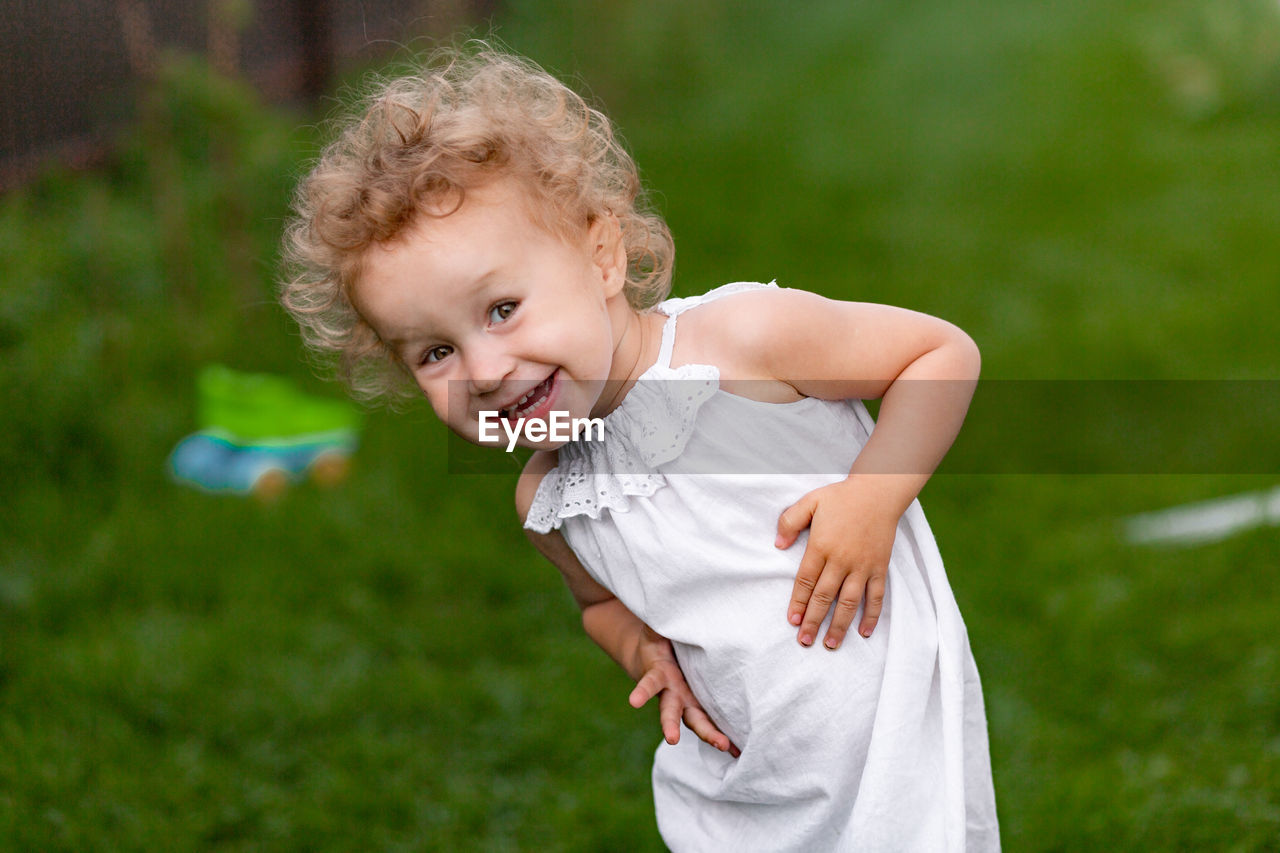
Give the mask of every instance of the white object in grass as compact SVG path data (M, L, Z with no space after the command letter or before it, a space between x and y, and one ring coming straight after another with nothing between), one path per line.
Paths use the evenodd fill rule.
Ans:
M1162 544L1189 545L1220 540L1241 531L1266 525L1280 525L1280 486L1270 490L1245 493L1221 498L1187 504L1166 509L1131 516L1123 520L1124 538L1132 544Z

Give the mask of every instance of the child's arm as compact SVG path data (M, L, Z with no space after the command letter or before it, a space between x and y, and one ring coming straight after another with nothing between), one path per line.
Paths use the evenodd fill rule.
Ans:
M810 492L779 515L776 547L789 548L806 527L810 531L787 613L803 645L812 643L830 607L836 607L824 643L835 649L843 639L862 600L866 602L859 632L869 637L881 613L890 554L898 520L923 487L957 435L977 381L981 358L975 344L962 330L938 318L889 306L839 302L801 291L783 290L746 294L725 303L738 315L716 326L733 329L736 355L751 373L782 380L802 395L830 399L882 399L876 427L844 481Z
M587 634L638 683L628 698L633 707L640 708L655 695L659 696L659 716L665 739L670 744L678 743L680 719L701 739L720 750L737 754L737 749L710 719L686 683L670 641L654 632L606 589L590 577L558 531L543 534L527 531L530 540L541 553L559 569L582 613L583 626ZM522 522L527 516L539 483L554 464L554 454L540 452L535 454L525 468L517 485L516 496L517 509Z

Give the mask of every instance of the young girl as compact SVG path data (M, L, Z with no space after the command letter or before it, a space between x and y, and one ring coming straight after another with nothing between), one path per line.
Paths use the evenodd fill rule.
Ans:
M656 753L653 780L659 830L673 850L993 850L999 845L980 685L964 628L927 523L914 499L959 430L976 379L979 354L966 335L942 320L885 306L839 302L770 285L732 284L694 298L666 300L673 252L666 226L643 205L636 169L603 117L557 81L523 60L481 48L436 70L383 85L329 147L299 189L286 245L294 271L281 296L314 347L337 353L356 393L372 397L416 385L451 431L480 444L485 417L537 449L517 486L516 504L534 543L564 575L590 636L638 681L630 702L638 707L657 694L666 741ZM602 419L603 433L543 440L528 424L550 424L554 417ZM883 399L875 431L862 399Z

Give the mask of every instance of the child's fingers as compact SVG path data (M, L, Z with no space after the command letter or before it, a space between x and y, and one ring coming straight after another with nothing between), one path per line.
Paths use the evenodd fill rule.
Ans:
M814 642L821 624L839 594L846 573L839 570L834 564L826 563L809 599L798 633L798 640L802 645L809 646Z
M788 620L790 624L800 626L822 573L824 561L817 551L811 548L806 549L797 572L788 608Z
M840 646L857 613L862 592L862 582L858 575L850 574L842 585L839 593L839 597L832 612L832 619L824 640L824 646L834 650Z
M885 579L883 575L875 575L867 582L864 614L860 624L859 632L864 637L869 637L873 631L881 614L885 592Z
M720 751L736 753L736 749L728 737L716 727L704 710L697 706L687 706L684 710L683 718L685 725L702 740Z
M802 531L809 527L816 507L816 502L809 495L805 495L798 501L786 509L779 515L775 545L778 549L785 549L791 546Z
M659 712L660 724L667 744L677 744L680 736L680 724L684 708L684 703L674 690L666 690L661 693L659 703Z
M660 692L666 687L665 680L659 670L651 669L642 676L629 696L628 700L632 707L638 709L648 702L652 697Z

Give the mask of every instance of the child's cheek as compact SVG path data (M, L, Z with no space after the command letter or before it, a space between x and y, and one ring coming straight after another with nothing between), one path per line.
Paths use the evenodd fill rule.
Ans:
M461 426L471 419L470 432L474 433L476 428L471 412L469 389L465 380L437 380L425 384L424 391L431 406L437 417L453 430L465 436L466 427Z

